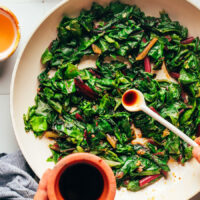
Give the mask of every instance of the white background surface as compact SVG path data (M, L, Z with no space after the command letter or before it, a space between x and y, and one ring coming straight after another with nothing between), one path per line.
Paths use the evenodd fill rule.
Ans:
M55 5L62 0L0 0L0 5L4 5L13 11L17 17L19 21L21 30L21 40L18 48L14 55L10 58L4 62L0 63L0 153L4 152L9 153L15 152L18 148L18 146L14 134L11 121L10 114L9 105L10 81L16 58L23 46L28 37L33 30L35 26L45 14L47 12ZM200 194L194 198L191 200L200 200ZM200 0L197 0L198 3L200 3ZM81 0L79 1L85 1Z

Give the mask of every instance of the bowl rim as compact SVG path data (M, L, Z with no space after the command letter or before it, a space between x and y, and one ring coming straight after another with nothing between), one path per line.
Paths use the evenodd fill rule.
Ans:
M10 103L9 101L10 107L10 112L12 124L14 131L14 133L18 132L17 131L16 124L14 118L14 108L13 104L14 96L14 86L16 75L21 58L24 53L27 46L30 40L33 36L44 21L53 13L59 8L63 5L69 1L70 0L62 0L61 2L47 12L45 15L35 27L28 37L27 38L18 56L17 57L12 74L10 88ZM37 177L41 177L40 176L34 168L35 167L32 167L29 161L28 156L20 140L18 135L14 134L21 151L26 161L37 176Z
M66 3L70 1L68 0L62 0L62 1L48 11L35 27L28 37L27 38L23 46L23 47L19 53L19 54L17 57L13 70L11 78L10 89L10 100L9 105L10 103L10 109L11 119L14 131L14 134L17 130L16 129L16 124L14 119L13 98L14 90L14 86L16 75L21 58L29 42L32 37L36 32L43 22L52 14L59 8ZM26 154L24 150L23 145L21 145L19 138L17 134L15 134L15 136L17 140L17 142L20 148L21 149L24 156L29 165L31 166L28 160L28 156ZM198 9L198 7L193 4L192 5ZM191 4L192 3L187 1L189 0L187 0L186 1ZM36 173L36 174L38 177L40 176ZM33 171L35 172L34 169ZM1 5L0 7L1 9Z
M16 75L19 65L20 62L24 52L30 40L33 36L44 21L59 8L65 4L69 2L69 0L62 0L62 1L49 10L44 16L38 23L27 38L23 45L23 46L18 55L13 69L10 86L10 102L9 100L10 108L10 112L12 124L14 131L14 133L18 132L17 131L16 124L14 118L14 107L13 103L14 93L14 86ZM19 135L17 134L14 134L21 151L26 161L37 176L37 177L41 178L37 170L32 166L31 165L26 152L21 142L20 143ZM186 1L196 8L200 11L198 7L189 1L188 0L184 0ZM197 193L196 192L192 192L190 195L190 198L194 197ZM199 191L200 193L200 190Z

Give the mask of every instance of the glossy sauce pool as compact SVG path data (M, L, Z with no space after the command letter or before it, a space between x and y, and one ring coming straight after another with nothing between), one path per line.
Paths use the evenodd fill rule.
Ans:
M15 40L16 36L16 32L14 23L12 19L9 15L10 14L3 13L0 9L0 53L1 53L5 51L10 48L13 44Z
M122 100L124 105L128 106L132 106L138 103L139 98L136 92L132 90L131 90L127 92L123 95L123 96Z
M62 197L67 200L96 200L101 196L104 186L104 181L102 176L100 172L94 167L90 165L82 163L78 163L80 164L75 164L67 168L62 174L59 181L59 187Z

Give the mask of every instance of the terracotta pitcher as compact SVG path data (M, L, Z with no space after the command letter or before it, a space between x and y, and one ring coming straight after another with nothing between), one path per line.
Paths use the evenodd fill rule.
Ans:
M52 171L51 176L49 179L48 186L48 194L49 200L64 200L64 198L60 189L60 181L63 174L69 168L79 164L84 164L90 166L99 172L103 181L102 188L101 192L98 198L98 200L114 200L115 195L116 191L116 182L115 177L112 170L101 158L89 153L75 153L68 156L67 156L58 162Z

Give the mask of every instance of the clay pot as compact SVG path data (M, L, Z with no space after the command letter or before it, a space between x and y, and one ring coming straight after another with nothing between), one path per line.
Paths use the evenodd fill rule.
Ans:
M86 164L90 165L94 167L101 173L104 183L104 187L102 192L98 200L114 200L114 199L116 192L116 180L111 168L99 157L96 156L92 154L86 153L75 153L65 157L57 163L53 170L52 170L48 183L48 188L47 188L49 200L64 200L59 189L59 181L62 174L67 168L75 164Z

